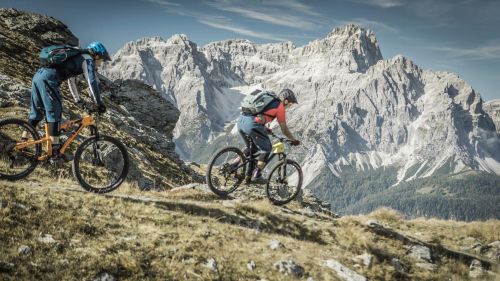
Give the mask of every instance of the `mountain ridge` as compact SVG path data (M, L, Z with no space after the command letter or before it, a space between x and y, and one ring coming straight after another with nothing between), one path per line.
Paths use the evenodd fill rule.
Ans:
M430 114L434 114L430 104L422 105L417 104L420 97L425 95L425 85L417 80L426 78L430 80L429 83L439 84L439 81L447 79L453 81L454 85L443 85L442 92L447 94L451 101L447 101L444 95L440 104L449 103L458 108L454 109L459 115L461 110L470 111L474 114L479 114L479 117L471 115L472 122L481 123L480 126L490 131L488 138L499 138L491 133L493 127L491 119L484 112L481 107L482 101L472 88L455 75L444 72L435 72L421 69L411 61L400 55L384 61L379 48L374 33L352 25L348 25L342 28L335 28L326 38L313 41L302 47L296 48L289 42L258 45L246 40L227 40L209 43L199 49L206 57L212 68L208 68L207 72L215 73L216 78L222 77L222 79L212 79L218 82L211 89L207 86L204 98L199 104L199 111L203 112L199 118L211 120L211 127L212 132L220 133L224 123L231 122L228 118L205 117L207 111L212 115L218 115L217 109L227 110L228 104L218 101L217 96L223 92L222 96L228 92L233 96L229 98L233 107L231 117L236 118L238 102L242 96L230 89L263 82L262 75L268 77L264 84L271 85L278 84L284 87L297 87L297 83L284 82L280 73L280 65L275 63L263 63L261 59L256 64L262 68L257 68L258 75L254 73L255 67L251 64L258 58L263 57L262 50L269 51L265 48L271 47L270 53L273 54L277 46L287 46L284 51L278 52L281 56L288 57L274 60L279 62L301 64L300 61L293 61L289 54L294 52L303 55L323 55L330 52L327 47L339 45L348 45L347 49L341 48L332 48L335 55L328 55L334 58L322 67L330 67L332 63L340 65L340 72L347 70L347 75L353 74L353 83L362 80L356 74L378 75L377 81L369 80L365 82L371 95L367 95L367 90L359 87L357 91L353 91L348 95L344 95L340 88L340 100L347 100L345 104L337 103L338 110L334 110L332 114L343 113L345 108L352 111L352 100L357 101L364 98L363 103L373 108L375 121L378 117L380 104L389 102L398 105L399 93L395 93L387 102L382 100L375 104L372 98L380 98L377 88L379 83L385 83L386 92L395 91L403 92L402 97L409 111L410 116L408 121L416 121L415 114L422 113L422 108L416 110L416 106L429 108ZM495 164L493 168L487 163L473 159L458 149L454 153L458 154L465 166L470 166L499 174L499 165ZM393 136L386 140L387 145L382 145L380 152L387 152L398 148L391 147L391 143L399 143L408 139L404 131L409 129L408 125L404 123L403 128L391 127L396 135L396 140L389 141ZM362 136L364 139L368 138L368 142L371 146L380 144L378 140L372 139L378 137L375 130L370 134ZM312 81L313 77L318 76L321 80L321 74L316 70L309 74L307 81ZM408 78L402 80L394 81L394 77L400 75L407 72ZM177 143L183 143L182 138L178 136L184 132L180 127L176 132L177 136ZM302 96L305 91L298 91L299 99L306 99L306 103L310 100L310 96ZM253 78L245 80L246 75L238 75L238 72L252 73ZM212 139L209 132L205 132L202 139ZM407 179L404 168L401 173L400 180ZM458 140L455 142L462 142L462 146L468 146L468 140ZM349 50L354 54L351 58L343 56ZM426 174L430 175L437 168L428 168ZM460 100L458 87L464 92L460 95L465 97ZM359 53L366 60L361 60L355 55ZM253 61L243 59L249 54ZM365 150L368 148L361 145L358 149ZM339 97L337 94L332 97L338 101ZM321 102L325 102L329 98L325 96ZM454 122L455 118L451 116L449 122ZM119 75L110 70L111 75ZM291 74L286 69L283 74ZM378 124L374 124L371 128L377 128ZM225 61L229 56L232 61ZM178 105L182 112L183 105ZM213 82L206 79L204 83ZM394 85L402 87L394 89ZM312 72L307 70L300 73ZM234 79L235 75L241 79ZM356 120L353 125L358 126ZM429 90L436 92L435 88ZM210 103L215 107L210 108ZM192 111L188 115L193 116ZM461 136L467 139L469 136ZM470 151L470 147L464 149ZM437 112L438 115L444 112ZM242 84L244 80L247 84ZM188 144L187 149L191 148ZM318 99L318 93L315 98ZM187 40L186 36L182 37ZM226 83L229 81L234 83Z
M500 141L493 118L483 108L483 102L479 94L457 75L447 72L422 69L413 61L401 55L384 59L374 33L353 25L333 29L325 38L315 40L296 48L291 42L256 44L248 40L225 40L210 43L196 49L174 48L175 44L153 51L147 48L143 50L149 57L141 59L142 66L148 68L147 60L158 60L162 66L153 80L160 88L168 85L169 89L165 94L175 101L182 114L174 132L177 151L183 159L204 163L220 147L230 145L241 145L235 126L239 104L245 94L256 88L265 88L277 91L283 88L291 88L297 93L299 104L287 111L287 122L295 135L301 136L302 146L292 149L290 156L301 163L305 176L304 186L314 191L330 185L329 181L321 182L313 180L318 177L333 180L352 167L360 173L381 168L397 167L396 178L386 188L425 177L436 177L442 173L449 175L469 170L478 170L500 175ZM118 54L115 61L103 67L103 71L110 76L144 80L152 79L146 70L134 76L114 70L124 67ZM333 177L319 175L321 171L330 172Z

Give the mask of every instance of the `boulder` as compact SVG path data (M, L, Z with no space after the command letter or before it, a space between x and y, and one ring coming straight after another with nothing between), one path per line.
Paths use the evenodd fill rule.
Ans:
M29 255L32 251L32 250L29 246L23 245L21 245L18 249L18 253L21 255Z
M218 266L218 265L217 261L213 258L209 258L206 263L205 266L206 267L209 269L214 272L218 272L219 271Z
M373 255L370 254L365 252L365 253L362 254L352 258L353 261L358 264L363 264L365 267L370 268L372 264L373 259Z
M118 279L110 273L104 272L100 274L92 281L117 281Z
M481 246L479 252L480 254L489 258L493 260L500 261L500 241L495 241L491 243L490 243L487 245Z
M286 260L281 260L274 263L273 267L280 272L287 275L291 275L295 277L302 277L304 274L304 268L300 265L296 263L291 259Z
M280 241L276 240L271 240L269 243L269 247L271 250L275 250L280 248L284 246L283 245Z
M409 256L415 259L427 262L432 262L431 251L428 247L419 245L414 245L410 247Z
M471 263L470 267L469 276L471 278L481 278L485 275L486 271L479 260L473 260Z
M248 264L247 262L247 266L248 270L252 271L256 268L256 264L252 259Z
M363 276L343 265L337 261L333 259L331 259L325 261L325 266L335 271L338 276L343 280L348 281L367 281L366 277Z

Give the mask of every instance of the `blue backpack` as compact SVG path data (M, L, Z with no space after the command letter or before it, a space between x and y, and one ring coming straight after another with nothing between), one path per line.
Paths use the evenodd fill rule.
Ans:
M88 51L81 49L77 47L65 45L52 45L42 49L39 55L40 60L42 65L48 67L52 67L58 65L62 63L70 58L83 53L88 53Z

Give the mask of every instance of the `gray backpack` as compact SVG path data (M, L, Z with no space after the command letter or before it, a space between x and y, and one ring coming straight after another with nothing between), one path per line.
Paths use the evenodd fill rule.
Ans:
M258 115L272 102L279 99L274 92L263 90L256 90L250 94L245 97L241 103L241 111L246 114L253 115Z

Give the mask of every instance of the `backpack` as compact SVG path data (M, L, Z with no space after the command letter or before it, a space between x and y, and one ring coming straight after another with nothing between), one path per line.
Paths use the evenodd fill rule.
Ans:
M241 111L246 114L253 115L257 115L263 112L268 105L272 102L279 99L274 92L263 90L256 90L250 94L245 97L241 103Z
M88 52L77 47L70 46L66 45L52 45L42 49L39 55L40 60L43 66L52 67L58 65L62 63L68 59L77 55L85 53L89 53Z

